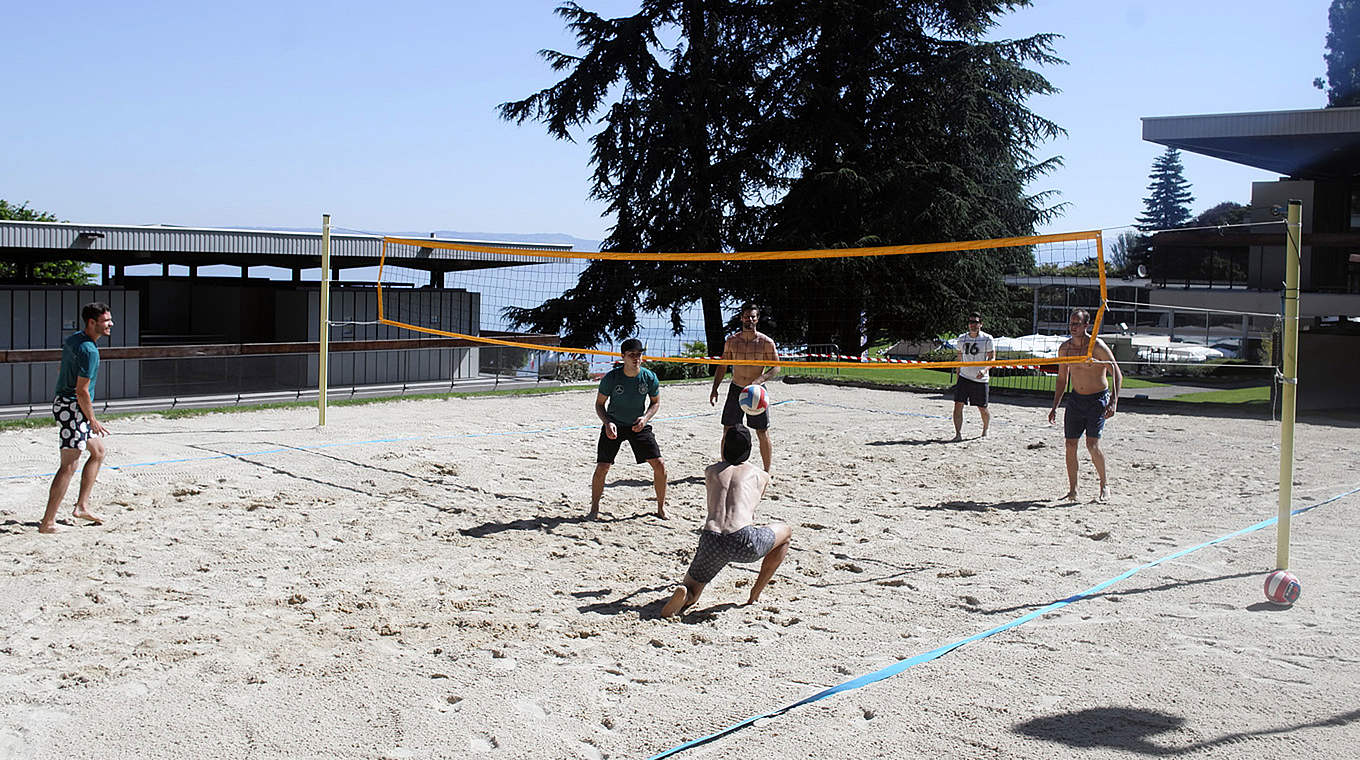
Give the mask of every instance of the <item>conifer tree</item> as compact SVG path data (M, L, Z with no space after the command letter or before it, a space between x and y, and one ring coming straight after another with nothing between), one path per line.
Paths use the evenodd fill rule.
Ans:
M1148 190L1150 194L1143 199L1144 211L1136 220L1137 228L1143 232L1171 229L1185 224L1190 218L1190 204L1194 199L1189 189L1190 183L1183 177L1183 167L1178 149L1168 147L1153 163Z
M1037 160L1033 151L1062 129L1029 111L1026 100L1055 90L1029 63L1057 63L1050 34L1019 40L986 40L998 16L1030 0L644 0L637 15L609 20L570 2L557 9L577 38L579 53L543 53L562 81L528 98L500 106L507 121L540 121L558 138L570 139L574 130L602 124L592 139L593 194L606 202L614 223L604 248L625 251L712 251L834 248L1026 235L1058 211L1047 192L1030 193L1027 184L1056 167L1059 159ZM678 331L682 307L702 303L709 347L723 345L722 300L756 300L784 331L770 333L780 342L827 342L850 354L884 338L938 334L972 307L996 314L1010 301L1002 274L1026 272L1033 258L1022 250L998 256L895 257L896 261L789 265L778 283L740 276L740 265L693 264L677 275L640 262L591 262L575 288L541 306L508 314L519 326L561 334L569 345L594 345L599 337L629 331L642 311L669 310ZM811 294L836 294L824 308L807 302Z
M1326 89L1328 96L1328 107L1347 107L1360 106L1360 0L1333 0L1329 10L1329 31L1326 38L1327 53L1324 57L1327 68L1327 81L1317 78L1313 84L1319 89Z

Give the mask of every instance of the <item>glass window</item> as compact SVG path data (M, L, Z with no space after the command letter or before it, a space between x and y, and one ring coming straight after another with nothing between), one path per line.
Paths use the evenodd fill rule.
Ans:
M1360 185L1352 188L1350 196L1350 230L1360 231Z

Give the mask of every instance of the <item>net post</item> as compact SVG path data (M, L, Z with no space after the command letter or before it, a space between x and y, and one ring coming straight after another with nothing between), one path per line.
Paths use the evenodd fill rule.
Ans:
M326 411L328 378L329 308L330 262L330 214L323 214L322 223L321 252L321 279L319 301L319 313L320 317L319 332L318 397L318 426L326 425Z
M1283 295L1284 313L1282 363L1280 474L1277 531L1276 568L1288 570L1292 495L1295 413L1297 386L1297 347L1299 327L1300 296L1299 291L1301 251L1301 200L1289 200L1286 233L1285 289Z

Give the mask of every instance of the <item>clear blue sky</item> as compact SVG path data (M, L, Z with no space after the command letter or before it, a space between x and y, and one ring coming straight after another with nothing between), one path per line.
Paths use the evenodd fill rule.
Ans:
M462 230L525 233L558 232L596 240L606 235L600 204L588 199L588 145L553 141L536 123L517 127L498 119L494 105L530 94L556 80L536 53L541 48L573 49L548 1L337 3L301 2L63 2L11 4L0 62L6 77L0 135L0 196L76 222L208 226L317 226L324 211L342 228L382 231ZM1032 189L1058 189L1070 212L1046 231L1127 225L1139 213L1151 162L1162 148L1142 141L1140 117L1321 107L1326 99L1310 82L1322 74L1328 0L1039 0L1002 20L998 38L1048 31L1064 35L1056 50L1069 64L1044 71L1063 93L1033 101L1031 106L1069 131L1041 153L1063 155L1067 166ZM1223 200L1248 201L1250 181L1274 179L1272 174L1186 153L1184 161L1198 211ZM630 12L637 2L581 0L584 6L613 16Z

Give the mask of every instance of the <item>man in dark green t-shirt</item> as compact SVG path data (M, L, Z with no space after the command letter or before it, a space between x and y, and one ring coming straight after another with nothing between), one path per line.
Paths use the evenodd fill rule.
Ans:
M637 462L646 462L652 467L658 517L665 518L666 473L664 464L649 422L659 410L659 381L655 373L640 366L644 348L640 340L631 338L624 341L620 348L624 364L606 373L600 383L595 404L595 412L603 424L597 443L597 463L592 482L592 503L588 518L597 517L606 476L623 441L629 441Z
M95 341L110 334L114 323L109 306L98 301L82 307L83 330L68 337L63 343L61 364L54 393L53 414L59 426L60 465L51 484L45 512L39 526L40 533L58 533L55 521L58 510L76 470L82 451L88 451L90 457L82 471L78 496L73 513L75 518L101 525L102 519L90 511L88 503L97 475L105 456L105 446L100 438L109 432L94 416L93 397L99 367L99 351Z

